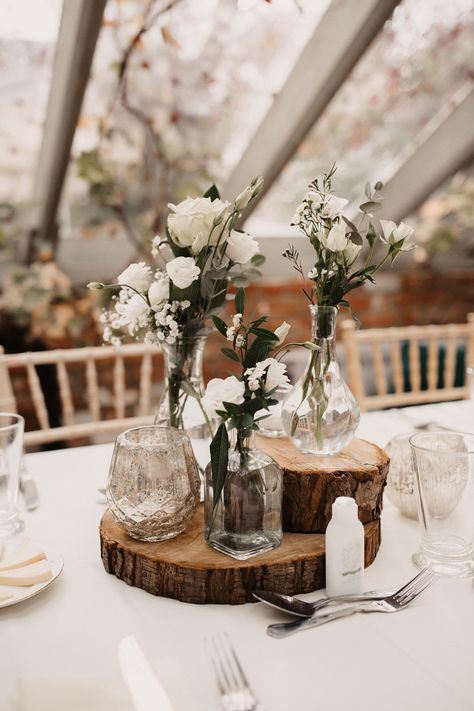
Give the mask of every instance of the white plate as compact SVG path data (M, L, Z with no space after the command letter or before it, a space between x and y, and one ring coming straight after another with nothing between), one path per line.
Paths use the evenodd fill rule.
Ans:
M48 581L36 584L32 586L12 586L0 585L0 590L6 594L11 593L12 596L7 599L0 602L0 609L6 607L22 602L38 594L51 585L62 572L64 562L62 556L55 551L51 551L49 548L45 548L48 563L50 564L52 571L52 578Z

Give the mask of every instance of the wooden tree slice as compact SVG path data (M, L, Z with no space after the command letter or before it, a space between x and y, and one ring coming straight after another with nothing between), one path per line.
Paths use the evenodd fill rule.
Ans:
M152 594L192 603L237 604L253 601L251 591L259 588L290 594L307 593L325 586L325 536L321 534L285 534L281 546L274 550L246 561L237 561L210 548L205 542L204 535L203 506L200 506L187 530L173 539L157 543L140 542L129 537L110 512L104 513L100 526L101 554L105 570L132 586L141 588ZM365 524L365 566L373 563L380 544L380 520Z
M266 438L259 436L257 446L275 459L284 470L283 519L283 531L309 533L324 532L331 517L333 503L338 496L349 496L355 498L359 508L359 518L364 524L379 518L382 508L383 493L389 466L389 457L380 447L364 440L355 439L338 455L316 456L301 453L287 438L277 439Z

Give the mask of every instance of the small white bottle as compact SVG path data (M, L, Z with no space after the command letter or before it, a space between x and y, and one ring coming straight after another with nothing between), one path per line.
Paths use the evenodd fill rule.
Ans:
M352 497L337 497L332 506L332 517L326 529L326 595L333 596L356 594L362 592L364 564L364 528L358 517L358 506Z

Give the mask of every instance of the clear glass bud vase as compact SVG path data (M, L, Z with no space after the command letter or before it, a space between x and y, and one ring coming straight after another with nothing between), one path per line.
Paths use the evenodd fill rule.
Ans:
M231 430L227 475L216 507L213 500L213 482L211 464L207 466L205 474L205 513L206 539L210 546L238 560L245 560L275 548L280 545L282 538L282 524L281 517L283 482L283 473L281 468L270 456L255 448L253 430Z
M172 427L185 430L191 439L205 439L211 436L208 420L201 406L200 401L205 389L202 370L203 354L208 332L197 336L178 338L174 344L162 343L162 349L164 356L165 378L165 386L161 395L155 418L155 425Z
M342 450L352 439L359 423L360 411L358 405L341 374L335 356L335 335L337 308L330 306L310 306L312 321L312 341L319 348L311 352L308 364L303 375L285 399L282 408L282 424L287 435L300 450L306 453L318 455L336 454Z

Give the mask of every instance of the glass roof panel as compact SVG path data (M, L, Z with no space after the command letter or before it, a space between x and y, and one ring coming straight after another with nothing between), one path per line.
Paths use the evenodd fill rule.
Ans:
M33 185L33 177L40 146L53 65L54 54L63 0L2 0L0 31L0 92L2 109L0 113L0 152L2 159L0 166L0 201L17 204L29 200Z
M104 184L135 217L152 204L154 211L167 211L167 204L207 188L212 181L222 184L240 157L252 134L288 75L330 0L198 0L177 0L169 11L160 13L163 2L109 0L73 149L75 164L70 171L66 195L74 226L107 219L107 210L91 206L85 197L93 191L102 207L111 203L104 195ZM123 59L128 57L125 85L118 88ZM134 39L142 26L147 28L134 44ZM93 182L103 182L94 188Z
M406 148L438 111L446 107L463 84L472 80L472 39L474 31L474 13L471 0L404 0L328 106L326 110L248 221L248 227L262 229L266 223L288 225L308 183L337 161L338 169L334 181L337 193L351 199L362 197L365 181L386 180L394 171Z

